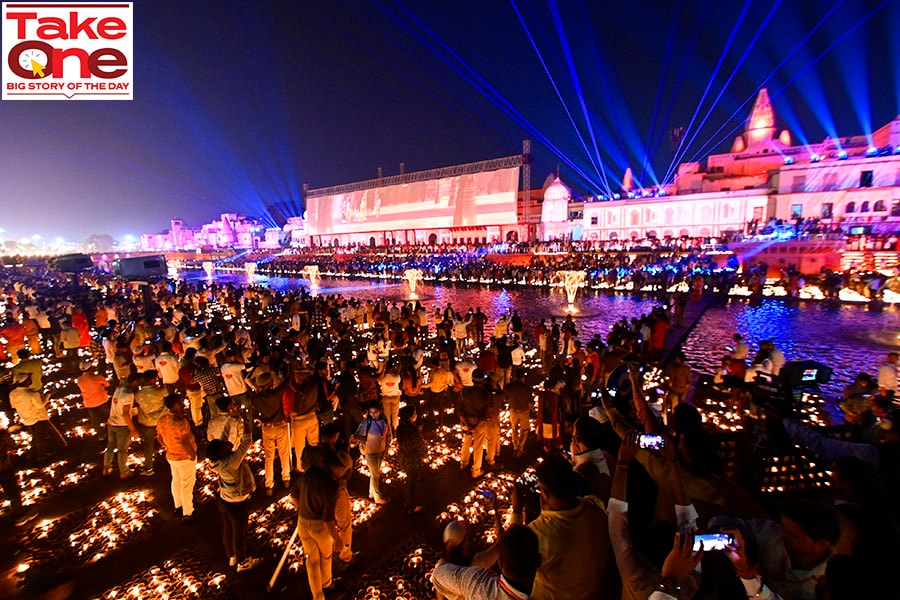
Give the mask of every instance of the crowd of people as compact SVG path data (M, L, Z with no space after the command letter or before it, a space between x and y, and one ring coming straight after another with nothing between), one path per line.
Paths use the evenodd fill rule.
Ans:
M31 432L30 459L50 460L67 451L47 409L48 375L37 355L60 359L64 372L76 376L81 401L103 446L103 475L128 479L135 474L126 460L132 440L141 443L140 475L170 472L172 506L182 519L193 520L196 462L205 460L216 475L224 555L238 573L262 564L246 540L251 499L291 492L297 509L297 529L312 597L318 600L339 587L333 572L354 561L350 493L355 455L361 457L369 471L368 496L375 504L401 500L411 515L422 512L428 447L446 424L459 443L458 468L477 482L487 470L536 465L511 488L509 512L497 506L496 543L478 548L466 523L453 521L443 533L443 556L431 575L436 594L448 598L591 599L619 597L661 600L696 598L813 599L892 598L898 595L886 574L899 546L895 504L899 442L894 436L834 438L804 422L789 404L768 415L764 427L835 462L827 491L798 498L767 498L725 475L719 439L689 402L692 377L682 354L664 355L668 331L681 327L687 295L662 295L665 303L651 313L615 324L606 337L579 338L577 319L552 317L528 324L514 311L490 321L479 307L442 306L430 311L418 302L361 301L338 295L312 297L302 288L282 292L263 287L162 281L139 287L101 275L83 276L77 288L55 274L7 268L0 295L5 320L0 337L10 368L3 395L12 425ZM528 268L470 264L447 256L389 260L390 269L420 268L479 277L497 269L523 269L512 276L546 278L551 271L540 257ZM5 428L0 431L0 484L21 523L34 516L23 509L14 468L18 447ZM381 464L393 446L406 476L402 500L385 493ZM573 255L562 261L589 271L617 272L619 258ZM777 355L766 346L753 358L738 338L729 360L771 366ZM247 463L247 451L259 439L265 458L264 477L257 479ZM896 367L879 372L877 396L891 398L897 387ZM385 264L383 258L359 257L334 267L368 271ZM689 274L700 259L673 258L660 273ZM868 424L868 412L893 409L880 399L857 409ZM504 455L501 439L508 427L512 450ZM894 421L875 412L878 425Z
M780 290L775 294L798 298L803 288L814 287L824 299L839 299L841 290L848 290L868 299L881 300L886 289L900 294L900 274L887 275L885 264L858 264L842 272L824 266L815 274L802 274L794 263L777 270L763 260L750 260L741 267L736 256L727 254L727 246L691 237L682 245L655 243L645 240L632 244L616 241L597 246L592 243L547 243L543 253L530 246L505 244L502 248L483 245L469 246L417 246L389 248L344 248L250 255L224 266L238 270L247 262L254 262L257 273L272 276L292 277L301 276L305 267L314 265L323 273L339 277L372 278L402 281L406 269L419 269L424 280L453 283L540 288L561 283L556 274L561 271L583 271L585 288L635 294L663 294L674 289L694 290L698 288L717 290L722 294L737 293L743 287L750 295L760 298L771 290ZM506 253L527 256L523 259L509 260ZM201 261L184 265L190 268L201 268ZM847 241L859 245L859 235ZM864 238L861 243L868 248L870 244Z
M662 293L683 282L686 286L708 285L726 292L738 282L734 271L716 268L714 256L700 252L681 254L666 251L632 254L625 252L578 253L533 255L525 265L480 257L475 253L461 253L447 252L414 254L408 257L397 254L309 255L283 255L258 264L257 273L273 276L297 276L305 265L316 265L320 272L346 277L374 277L401 280L406 269L420 269L425 280L502 285L518 285L536 287L560 283L556 274L563 270L585 271L584 285L591 288L631 290L636 293Z

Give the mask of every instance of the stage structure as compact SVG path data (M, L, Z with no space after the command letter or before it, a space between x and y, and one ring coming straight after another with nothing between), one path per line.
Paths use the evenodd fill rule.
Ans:
M519 155L431 170L378 178L361 182L305 191L306 213L305 228L310 242L317 246L422 244L479 243L527 238L527 229L519 224L517 197L520 184L520 170L530 159L527 153Z

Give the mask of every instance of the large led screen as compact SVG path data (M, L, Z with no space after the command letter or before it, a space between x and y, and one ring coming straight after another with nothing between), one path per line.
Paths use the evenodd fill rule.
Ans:
M516 197L519 178L519 167L509 168L368 189L307 199L306 225L310 235L344 234L411 229L427 229L515 224L517 220Z

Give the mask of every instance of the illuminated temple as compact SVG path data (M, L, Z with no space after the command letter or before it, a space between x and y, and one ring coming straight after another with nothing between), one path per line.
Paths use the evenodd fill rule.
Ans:
M306 213L290 218L282 230L266 231L252 223L242 235L224 236L225 226L206 226L185 242L181 221L168 233L142 236L143 250L203 247L213 239L218 247L277 248L280 241L297 246L374 245L467 243L562 239L593 241L677 237L714 237L761 228L774 219L787 223L818 221L820 230L865 234L892 233L900 229L900 116L869 135L827 139L817 144L793 144L790 131L780 130L766 89L760 90L742 134L737 137L728 153L709 155L705 161L680 163L671 184L649 188L635 186L629 168L617 199L599 198L575 199L558 175L549 176L541 189L524 189L530 178L529 141L521 155L387 177L313 190L303 187ZM241 218L232 214L230 222L242 223Z

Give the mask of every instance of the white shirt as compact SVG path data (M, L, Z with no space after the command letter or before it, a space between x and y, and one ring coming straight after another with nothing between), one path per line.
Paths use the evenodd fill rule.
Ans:
M512 350L511 355L512 366L520 366L523 364L525 353L521 345L520 345Z
M454 320L454 337L457 339L465 339L467 336L467 329L468 325L472 322L472 318L470 315L467 319L461 320Z
M108 423L112 426L128 426L123 415L127 410L130 415L131 407L134 401L134 394L131 389L124 386L120 386L114 391L110 405L110 413Z
M642 340L642 341L646 341L650 339L652 333L650 328L646 324L642 324L638 332Z
M221 366L220 369L229 396L236 396L247 392L247 386L243 375L244 365L237 363L226 363Z
M772 367L771 371L774 376L778 376L782 367L786 363L784 354L781 350L777 348L773 348L769 353L771 362L772 362Z
M401 380L400 376L396 374L384 374L379 381L382 397L399 397L401 394L400 386Z
M177 383L179 374L179 366L177 356L173 353L165 352L156 357L155 364L156 369L160 377L164 384L173 384Z
M461 361L455 365L455 371L464 387L469 387L473 386L473 380L472 373L477 368L475 364L469 361Z
M223 413L216 416L209 421L207 429L207 438L210 442L215 439L219 439L225 441L230 441L234 447L239 446L244 432L244 426L241 419L234 418L227 414Z
M22 424L26 426L31 426L40 421L49 421L49 415L43 403L43 399L40 393L25 387L20 387L13 390L9 393L9 398L11 406L17 413Z
M48 329L51 327L49 319L49 315L44 311L39 311L35 317L34 317L38 324L39 329Z
M421 348L417 348L412 355L415 362L414 365L416 369L420 369L424 363L425 353Z
M143 373L147 371L155 369L155 356L151 355L135 355L132 360L136 367L138 373Z
M64 349L74 349L79 347L81 335L79 331L73 327L69 326L63 326L61 333L61 341Z
M879 367L877 384L880 389L897 391L898 383L898 365L889 362L885 362Z
M367 350L367 357L370 363L374 364L377 363L379 354L378 349L376 343L373 341L368 343L366 350Z
M115 343L112 339L108 338L104 338L101 343L104 351L107 364L111 365L114 364L115 358Z

